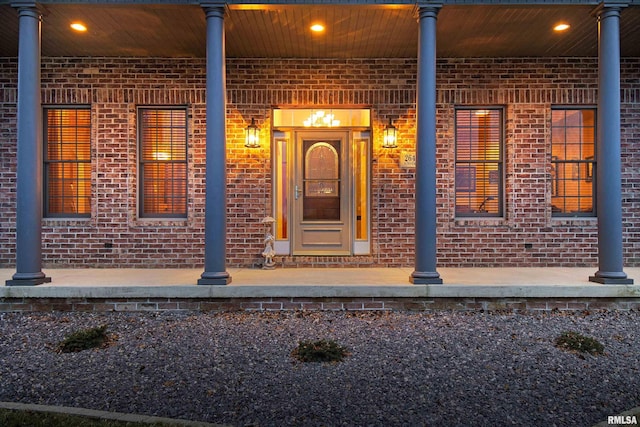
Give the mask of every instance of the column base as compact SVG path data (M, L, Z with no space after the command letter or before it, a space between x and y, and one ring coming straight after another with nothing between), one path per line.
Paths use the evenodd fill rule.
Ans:
M201 278L197 282L198 285L226 285L231 283L232 279L230 275L226 272L218 273L208 273L206 272L201 275Z
M599 275L597 273L593 276L589 276L589 281L601 284L622 285L630 285L634 284L634 280L625 276L623 277L608 277Z
M435 272L420 272L414 271L411 275L409 279L411 284L443 284L443 280L440 277L439 273Z
M50 283L52 279L49 277L43 276L45 277L17 279L16 278L6 281L5 284L7 286L34 286L46 283Z

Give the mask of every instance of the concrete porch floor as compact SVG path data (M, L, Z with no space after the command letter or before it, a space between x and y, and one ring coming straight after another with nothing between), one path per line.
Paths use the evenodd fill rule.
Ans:
M51 283L30 287L8 287L3 284L15 273L14 269L0 269L0 298L115 298L119 297L134 298L154 297L171 298L244 298L267 297L394 297L401 298L434 297L464 298L468 297L501 298L519 297L530 298L640 298L640 268L625 268L628 278L634 279L634 285L603 285L589 282L587 278L595 273L596 268L439 268L438 271L444 281L444 285L411 285L408 278L414 269L407 268L296 268L268 270L229 268L232 284L224 286L199 286L195 284L203 270L196 269L44 269L45 274L53 279Z

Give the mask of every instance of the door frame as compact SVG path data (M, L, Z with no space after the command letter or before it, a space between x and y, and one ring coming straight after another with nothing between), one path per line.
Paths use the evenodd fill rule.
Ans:
M271 162L272 216L276 219L273 231L276 238L274 245L277 255L293 256L292 236L295 231L292 219L293 211L293 166L296 132L314 130L343 131L348 133L349 172L347 177L350 181L348 189L351 227L349 253L353 256L372 255L373 217L372 172L375 161L373 157L374 152L373 141L374 131L371 118L372 111L370 107L350 107L316 106L312 108L297 106L295 107L276 107L272 109ZM311 125L307 123L308 119L323 111L334 117L338 123ZM319 257L325 254L316 253Z

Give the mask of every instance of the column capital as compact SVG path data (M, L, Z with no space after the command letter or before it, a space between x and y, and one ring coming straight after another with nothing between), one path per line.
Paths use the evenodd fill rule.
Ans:
M423 18L431 17L436 18L439 12L443 5L441 1L434 2L426 0L427 1L418 1L414 9L414 14L415 18L419 20Z
M599 18L601 16L606 13L620 13L621 10L629 6L630 2L629 0L618 0L616 1L604 1L598 4L592 12L592 16Z
M440 1L420 0L416 2L416 6L418 9L425 8L432 8L439 9L443 7L443 3L444 2Z
M225 8L227 7L227 3L222 1L206 1L206 0L200 2L200 6L203 8Z
M214 16L218 16L224 18L225 12L226 14L227 3L223 2L209 1L201 1L200 5L206 13L207 17Z
M14 1L10 3L10 6L14 8L31 8L40 9L39 3L32 1L26 0L22 1L18 0L19 1Z
M15 1L10 3L10 6L18 10L19 15L32 15L32 16L40 19L42 17L43 13L42 7L39 3L31 1Z

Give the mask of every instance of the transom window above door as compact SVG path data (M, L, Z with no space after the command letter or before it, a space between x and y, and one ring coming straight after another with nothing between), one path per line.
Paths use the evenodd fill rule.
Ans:
M286 127L321 128L328 127L370 127L370 109L343 109L319 108L307 109L273 109L273 124L275 128Z

